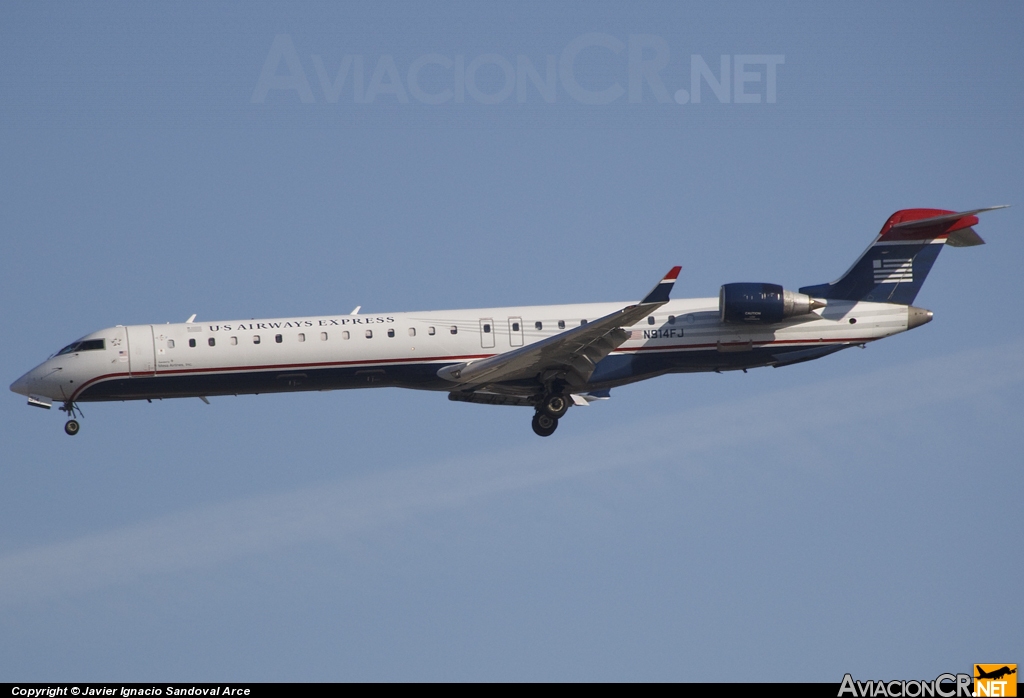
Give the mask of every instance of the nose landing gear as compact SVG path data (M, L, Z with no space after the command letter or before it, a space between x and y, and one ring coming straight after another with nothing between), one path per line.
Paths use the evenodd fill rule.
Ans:
M76 414L81 415L81 410L74 405L69 399L59 410L66 412L70 419L65 423L64 430L67 435L72 436L76 435L80 430L79 422L74 418Z

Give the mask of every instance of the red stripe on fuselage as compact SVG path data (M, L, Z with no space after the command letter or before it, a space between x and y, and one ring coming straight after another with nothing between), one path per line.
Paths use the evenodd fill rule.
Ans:
M291 364L224 367L166 370L143 374L134 374L138 377L158 377L168 375L184 375L188 374L264 372L289 369L391 364L428 363L443 361L451 361L455 362L492 357L494 354L475 355L381 359L373 359L358 361L322 362ZM622 354L649 351L677 351L707 349L722 346L736 346L749 344L747 342L718 342L705 344L682 344L662 346L647 346L619 349L612 353ZM777 340L766 342L752 342L758 346L809 344L813 345L828 344L854 344L874 341L879 338L849 338L841 341L821 339L787 340ZM84 383L73 393L70 401L73 402L88 387L101 381L126 377L131 378L132 374L123 372L102 375L90 379Z

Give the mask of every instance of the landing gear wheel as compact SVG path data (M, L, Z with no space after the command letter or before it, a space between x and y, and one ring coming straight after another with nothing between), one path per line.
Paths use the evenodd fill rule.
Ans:
M567 411L570 405L570 401L566 395L555 394L546 396L540 406L541 410L557 420L563 416Z
M72 436L76 435L80 429L80 425L75 419L71 419L66 422L64 429L67 435Z
M537 411L534 416L532 422L532 428L537 435L544 437L549 436L554 433L558 425L558 419L544 412Z

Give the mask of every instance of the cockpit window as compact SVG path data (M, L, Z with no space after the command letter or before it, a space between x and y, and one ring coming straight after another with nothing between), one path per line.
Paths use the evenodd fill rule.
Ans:
M76 352L96 350L101 350L105 349L105 339L92 339L73 343L60 350L57 354L58 356Z

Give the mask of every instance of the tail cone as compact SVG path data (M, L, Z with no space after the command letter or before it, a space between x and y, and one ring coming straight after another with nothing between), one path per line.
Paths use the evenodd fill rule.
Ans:
M932 311L912 306L908 306L908 329L913 329L929 322L933 319L933 315Z

